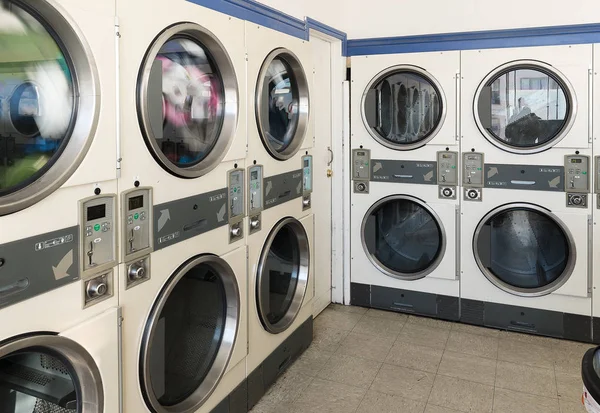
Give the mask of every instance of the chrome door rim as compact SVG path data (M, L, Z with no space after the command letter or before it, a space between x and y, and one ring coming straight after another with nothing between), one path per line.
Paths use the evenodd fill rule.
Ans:
M206 174L218 166L227 153L235 137L237 128L239 109L239 96L237 76L231 59L224 46L216 36L209 30L197 24L189 22L182 22L173 25L165 29L154 39L145 56L140 69L136 96L137 100L137 110L140 127L145 143L152 155L163 169L176 176L183 178L197 178ZM148 86L152 64L163 45L177 35L199 43L207 49L214 62L220 76L223 87L224 98L223 119L220 131L213 146L208 155L197 164L187 168L178 167L165 156L158 144L150 124L150 115L148 105Z
M440 264L445 255L447 243L447 238L445 228L441 220L433 208L430 207L427 203L420 199L409 195L404 195L399 194L385 197L379 200L370 207L364 215L361 226L361 241L365 254L370 261L379 271L388 276L405 281L413 281L421 279L432 273ZM435 221L440 231L441 242L437 256L430 264L427 268L416 273L407 274L392 270L379 261L375 256L369 252L364 235L368 219L375 210L384 204L395 200L404 200L415 203L427 211Z
M388 68L380 72L368 83L363 92L361 99L360 107L363 124L368 132L377 142L386 147L394 150L407 151L416 149L425 145L435 138L445 123L447 112L447 108L445 92L435 77L424 69L417 66L409 65L397 65ZM368 125L365 110L365 99L369 91L373 86L381 81L394 72L411 72L419 75L426 79L437 91L439 95L439 104L441 104L442 110L440 115L440 119L437 125L430 133L427 137L417 142L410 144L394 144L388 141L381 136L372 128ZM407 117L407 126L409 121Z
M40 349L47 349L61 356L75 376L73 379L76 386L80 410L77 412L86 413L104 413L104 390L101 373L93 358L84 347L72 340L61 336L47 335L35 335L22 337L0 345L0 359L9 356L14 353L30 349L34 352L41 352Z
M515 295L523 297L538 297L550 294L564 285L571 276L574 270L577 255L576 250L576 245L571 233L563 222L554 214L550 210L534 204L524 203L510 203L495 208L489 212L481 219L474 232L472 244L473 255L478 267L485 277L494 285L503 291ZM532 289L513 286L501 280L488 270L483 264L477 251L477 241L483 227L487 221L500 213L512 209L516 209L533 211L537 212L546 217L550 218L562 231L569 245L569 256L567 260L567 264L562 274L554 281L546 286Z
M257 85L255 95L255 115L259 134L262 142L265 148L274 159L282 161L289 159L299 151L306 137L305 135L308 128L310 99L308 83L305 71L300 61L296 55L288 49L282 48L277 48L270 53L264 60L257 78ZM265 124L268 124L268 119L263 119L261 112L263 90L264 86L262 81L265 76L272 61L280 56L291 68L291 74L297 83L298 95L298 119L295 131L292 139L287 147L283 151L279 152L270 145L264 131Z
M188 413L195 412L210 396L214 391L225 373L234 349L239 328L240 314L240 294L236 276L233 270L226 261L215 255L205 254L191 258L175 271L160 292L157 299L154 303L145 325L141 346L140 357L140 377L141 385L146 401L156 413ZM160 404L152 389L150 373L150 349L148 344L152 343L159 317L171 293L180 280L192 269L201 264L206 264L213 268L223 283L227 308L226 319L221 344L210 369L200 386L184 401L172 406L164 406Z
M478 87L473 100L473 117L477 127L486 140L496 147L507 152L517 154L533 154L545 151L553 147L563 139L569 132L572 127L576 117L578 108L576 95L573 87L566 77L558 70L554 67L541 61L533 60L516 60L497 67L490 72L482 81ZM558 81L559 86L562 86L569 104L570 110L567 121L560 132L560 133L542 145L532 148L521 148L503 144L495 137L490 134L483 126L479 118L478 103L482 90L491 79L498 77L501 73L519 69L519 68L537 70L549 74Z
M310 245L308 236L301 222L292 217L286 217L278 222L272 229L263 246L257 268L257 282L256 286L257 308L259 317L263 326L269 333L276 334L280 333L288 329L293 323L297 317L302 307L308 284L309 271L310 267ZM296 276L297 282L293 298L283 318L278 322L273 324L268 321L265 316L266 312L265 304L261 298L264 285L263 274L267 257L276 236L282 228L289 225L298 242L299 252L299 263Z
M12 0L17 6L22 8L33 16L53 35L54 39L60 47L70 68L73 83L74 95L73 117L67 137L68 141L63 146L61 151L55 154L56 158L46 172L41 175L38 179L21 189L0 197L0 216L16 212L29 207L44 199L63 185L75 172L87 154L96 133L99 118L101 95L96 65L91 50L82 33L73 21L61 7L47 0L28 0L26 4L19 0Z

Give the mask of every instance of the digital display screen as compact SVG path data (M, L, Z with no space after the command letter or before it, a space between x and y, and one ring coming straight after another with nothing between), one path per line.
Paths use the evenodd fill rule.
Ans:
M235 173L231 175L231 184L236 185L238 185L240 182L240 175L239 173Z
M452 155L448 154L442 154L442 158L445 159L451 159L452 157Z
M365 152L361 151L357 152L356 151L357 156L365 156L366 154Z
M307 159L305 160L304 161L304 165L305 169L307 167L309 167L309 160Z
M571 159L571 163L582 163L582 159L580 158L573 158L575 159Z
M87 220L90 221L96 220L98 219L105 218L106 214L106 207L105 203L100 205L92 206L87 208Z
M133 197L129 199L129 211L144 207L143 199L143 195L138 195L140 196Z
M258 178L258 171L252 171L251 174L251 180L257 180Z

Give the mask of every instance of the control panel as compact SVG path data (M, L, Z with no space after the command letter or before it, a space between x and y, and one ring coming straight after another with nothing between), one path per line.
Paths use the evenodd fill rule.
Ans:
M229 239L231 243L243 238L243 226L242 224L244 216L244 169L233 169L228 172L228 194L229 226Z
M114 266L117 261L117 246L115 222L116 220L116 195L103 195L81 200L79 203L79 210L81 237L80 258L82 274L83 277L92 274L96 274Z
M152 231L152 189L147 187L133 189L122 194L122 242L124 254L123 260L127 261L150 252L152 248L152 242L153 236Z
M352 174L354 193L358 193L369 194L369 183L371 176L370 154L370 150L364 149L354 149L352 152Z
M251 234L260 230L261 228L261 213L263 209L263 165L253 165L248 168L248 178L249 208L248 212L249 220L249 233Z
M313 184L313 159L312 155L306 155L302 157L302 168L303 174L302 178L303 198L302 202L303 210L311 209L311 196Z
M84 281L83 282L83 298L84 296L83 308L87 308L111 297L114 296L114 273L112 268L108 272L102 273Z
M456 187L458 184L458 152L440 151L437 155L438 175L437 179L438 185L438 196L442 199L456 199Z
M462 166L463 186L468 187L477 187L482 188L484 185L484 153L468 152L463 154L463 164Z
M589 156L579 155L566 155L564 168L565 170L565 181L566 201L567 207L580 208L587 208L588 204L588 195L590 187L589 164L590 160Z

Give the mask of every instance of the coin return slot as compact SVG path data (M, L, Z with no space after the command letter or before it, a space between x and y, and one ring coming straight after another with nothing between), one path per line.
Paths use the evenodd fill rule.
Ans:
M183 229L184 232L196 229L202 229L206 227L208 223L209 222L205 219L201 220L199 220L184 226Z

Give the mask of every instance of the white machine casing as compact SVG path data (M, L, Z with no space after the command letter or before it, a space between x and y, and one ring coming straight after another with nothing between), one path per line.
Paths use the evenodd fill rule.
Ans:
M600 166L599 162L600 156L600 141L598 129L594 129L594 135L593 150L594 154L593 163L594 171L592 175L591 183L593 202L592 201L593 215L593 241L597 252L597 246L600 241ZM593 307L592 311L593 321L593 339L595 343L600 343L600 255L594 252L592 269L593 273L592 282L593 286L592 293L592 297ZM594 87L594 122L600 121L600 88ZM600 44L594 44L594 80L597 82L599 80L597 71L600 66Z

